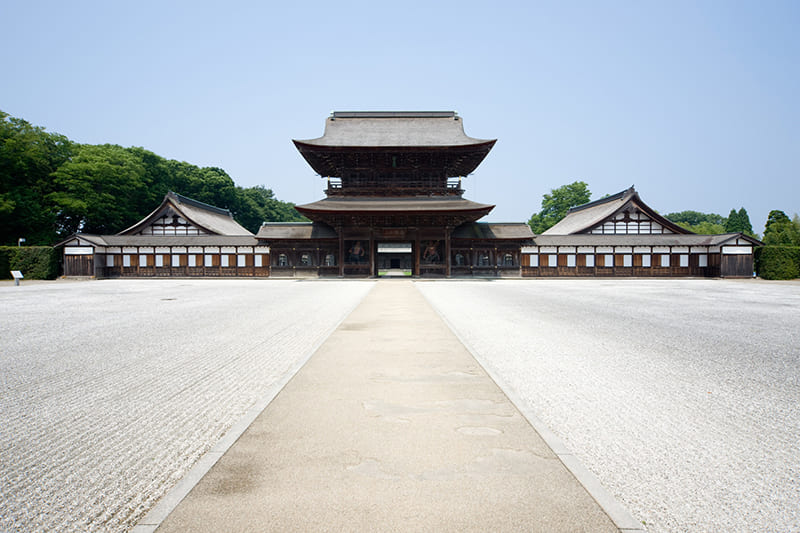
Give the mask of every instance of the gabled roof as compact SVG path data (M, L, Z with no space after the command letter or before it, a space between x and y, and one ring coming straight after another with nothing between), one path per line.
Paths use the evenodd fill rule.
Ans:
M170 191L165 196L160 206L146 217L134 225L122 231L118 235L132 235L137 233L157 219L170 207L180 216L208 233L216 235L254 235L236 222L229 210L216 207L178 194Z
M461 225L453 231L452 238L457 239L484 239L501 240L505 239L514 240L529 240L533 239L533 234L528 223L484 223L474 222Z
M618 213L634 207L638 209L657 222L677 234L688 234L692 233L660 215L642 201L633 186L626 190L599 200L571 208L563 219L541 234L544 235L567 235L586 232L612 218Z
M726 244L736 244L740 238L756 246L763 245L759 240L739 233L715 234L711 235L699 234L612 234L606 235L594 234L551 235L544 233L533 238L535 245L540 246L720 246Z
M495 140L474 139L465 135L461 118L453 111L404 112L368 111L366 112L333 112L326 122L324 134L321 138L306 140L294 140L295 144L324 147L340 146L355 147L430 147L463 146L489 143L494 144Z
M105 235L75 234L53 246L58 247L69 243L74 240L79 240L81 244L85 242L98 247L150 246L154 247L169 246L256 246L258 242L254 235L166 235Z
M270 241L275 240L316 239L337 239L338 236L334 230L326 224L317 222L266 222L261 227L257 235L258 239Z

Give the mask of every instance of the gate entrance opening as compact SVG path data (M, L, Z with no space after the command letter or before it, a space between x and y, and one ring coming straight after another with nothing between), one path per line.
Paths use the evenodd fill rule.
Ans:
M387 243L378 243L377 250L377 266L378 276L409 276L413 275L413 266L412 243L392 242Z

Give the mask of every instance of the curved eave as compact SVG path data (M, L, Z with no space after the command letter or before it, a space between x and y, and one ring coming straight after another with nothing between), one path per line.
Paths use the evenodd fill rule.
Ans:
M469 144L445 145L425 145L415 146L411 145L395 146L355 146L333 145L318 143L313 140L302 141L298 140L293 140L294 145L316 173L324 177L341 177L342 169L346 167L343 163L343 156L347 154L360 153L374 153L399 154L418 153L428 155L432 153L438 153L445 158L445 167L449 177L465 176L473 172L485 158L497 142L493 140L476 140L477 142Z
M482 207L470 208L440 209L390 209L354 209L348 210L319 208L313 207L296 206L295 209L306 217L311 218L316 214L335 215L374 215L387 213L394 215L410 215L437 214L447 215L480 214L484 216L490 212L495 206L493 205L486 205Z

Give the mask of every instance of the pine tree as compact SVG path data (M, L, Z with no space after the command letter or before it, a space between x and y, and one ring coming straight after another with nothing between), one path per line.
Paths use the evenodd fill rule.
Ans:
M752 226L750 221L749 216L745 208L742 206L738 212L738 216L741 227L740 231L745 234L750 235L754 235Z
M735 209L731 209L725 224L725 232L731 233L740 232L741 223L739 213Z

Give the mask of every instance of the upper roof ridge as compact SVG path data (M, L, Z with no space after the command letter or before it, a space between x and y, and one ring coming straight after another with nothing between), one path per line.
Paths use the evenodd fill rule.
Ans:
M636 194L633 184L631 187L618 193L584 204L570 208L567 213L576 212L588 208L593 207L629 196Z
M333 111L331 114L331 119L344 118L453 118L458 120L457 112L453 111Z
M172 198L181 203L189 205L232 217L230 210L211 205L179 194L172 191L168 191L167 196Z

